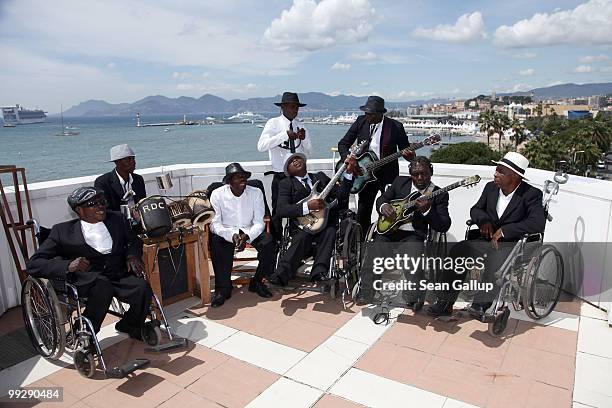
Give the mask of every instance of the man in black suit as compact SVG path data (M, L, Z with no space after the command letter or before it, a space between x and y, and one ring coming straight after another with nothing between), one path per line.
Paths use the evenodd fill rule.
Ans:
M68 203L80 218L57 224L53 227L48 238L44 241L27 264L27 271L34 276L50 279L65 280L76 285L79 295L87 298L84 316L91 320L95 332L99 331L113 297L130 304L129 309L115 327L119 331L128 333L131 337L141 340L141 332L152 296L152 291L147 281L142 278L143 266L141 261L142 253L142 243L138 237L134 235L121 214L106 211L106 201L102 191L93 187L79 187L68 196Z
M348 200L352 183L353 166L348 167L340 182L340 186L335 185L327 198L330 201L337 198L338 204L329 212L327 224L324 229L315 234L299 229L296 218L324 208L325 200L313 198L302 204L298 202L309 196L315 183L319 181L316 191L321 192L331 180L324 172L312 173L307 173L306 156L300 153L295 153L288 157L284 167L286 177L279 184L279 192L277 204L277 215L282 218L290 218L290 227L293 231L291 244L279 262L276 270L270 279L270 283L280 286L286 286L289 280L295 277L299 264L309 252L313 243L317 244L316 252L310 276L311 282L321 281L327 276L336 233L336 226L339 210L348 208Z
M400 122L384 116L386 110L383 98L376 96L369 96L365 105L359 107L365 114L358 117L338 144L338 148L342 161L347 157L351 145L355 142L369 141L369 150L373 151L380 159L401 150L409 146L409 141L403 126ZM375 174L377 180L366 185L359 194L358 211L358 220L365 234L371 222L372 208L378 191L383 192L386 185L391 183L399 174L399 164L396 160L379 169ZM413 152L406 152L402 155L408 160L415 156Z
M126 204L133 208L141 199L146 197L146 191L143 177L134 173L136 164L134 151L126 144L113 146L110 150L110 161L115 163L115 169L98 177L94 183L94 187L102 189L108 203L107 209L111 211L120 211L120 206Z
M500 245L501 242L517 242L526 234L544 233L546 218L542 204L543 192L526 183L525 172L529 162L524 156L515 152L508 152L497 164L493 182L487 183L477 203L471 208L470 215L472 221L479 227L480 239L471 241L463 241L454 246L449 253L452 258L465 257L483 257L485 260L484 281L494 283L494 274L502 264L512 249L512 245ZM431 315L450 315L459 291L451 290L435 302L428 310ZM469 312L474 316L480 318L491 305L496 291L487 294L479 293L473 302ZM445 270L444 282L464 281L466 273L458 274L451 270Z
M384 234L375 233L374 242L405 242L410 244L400 248L400 251L408 251L410 256L419 257L424 253L424 243L429 227L439 232L447 232L451 224L451 220L448 210L449 196L447 192L437 196L432 200L417 200L417 207L413 214L411 222L407 222L399 226L395 231ZM431 193L440 189L431 182L431 177L433 173L433 167L429 159L423 156L417 156L410 164L410 176L398 176L379 198L376 203L378 213L394 220L396 215L390 201L405 198L416 191L422 195ZM406 291L404 297L409 307L413 307L418 302L423 302L424 296L421 290ZM423 270L419 269L404 278L417 283L423 278ZM362 276L363 285L366 286L373 283L373 276L367 276Z

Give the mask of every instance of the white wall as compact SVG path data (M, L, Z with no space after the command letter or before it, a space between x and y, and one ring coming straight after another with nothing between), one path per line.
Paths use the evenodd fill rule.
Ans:
M565 242L560 247L568 268L585 272L591 285L602 283L612 286L612 256L607 256L612 236L611 229L612 209L612 182L571 176L568 183L561 186L559 194L551 203L550 212L555 219L547 224L545 240L549 242ZM433 182L440 186L448 185L465 177L477 174L483 178L480 184L470 189L460 188L450 192L449 211L453 222L448 235L449 240L461 240L465 231L465 222L469 215L469 210L479 197L485 184L492 179L494 167L445 164L435 164ZM34 217L43 225L48 226L73 218L73 214L66 203L66 196L78 186L92 185L96 176L76 178L29 184ZM224 168L228 163L164 165L164 172L171 172L174 186L166 195L183 196L194 190L204 189L212 182L221 180L224 174ZM0 234L0 314L19 303L20 284L4 234ZM242 162L243 166L253 173L253 177L264 180L267 197L270 197L270 184L272 176L264 177L263 172L270 170L269 162ZM137 170L144 177L148 195L159 194L154 176L161 174L159 168ZM552 172L540 170L528 170L526 174L533 186L542 189L545 180L552 179ZM325 171L331 174L331 161L323 159L308 161L309 171ZM589 255L585 246L586 242L602 242L603 252ZM401 174L408 174L407 162L401 162ZM591 296L588 300L598 304L601 296ZM608 293L606 300L612 298L612 293ZM9 200L14 200L13 196L9 194ZM353 208L356 200L351 200Z

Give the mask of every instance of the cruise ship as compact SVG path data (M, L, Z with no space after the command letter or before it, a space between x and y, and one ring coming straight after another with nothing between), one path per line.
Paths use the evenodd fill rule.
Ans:
M227 118L224 122L227 123L266 123L266 118L260 114L256 114L250 111L244 111L246 112L241 112Z
M46 114L43 110L39 109L29 110L30 109L25 109L19 105L2 107L3 119L5 124L19 125L24 124L40 123L45 122L46 118Z

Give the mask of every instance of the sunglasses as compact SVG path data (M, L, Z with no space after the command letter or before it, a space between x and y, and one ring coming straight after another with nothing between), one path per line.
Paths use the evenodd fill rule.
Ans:
M107 200L103 198L103 199L94 200L88 201L82 204L81 205L81 206L90 208L95 207L102 206L106 206L107 204Z

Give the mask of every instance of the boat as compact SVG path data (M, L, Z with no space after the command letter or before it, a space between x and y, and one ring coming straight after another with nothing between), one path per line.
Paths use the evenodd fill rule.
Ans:
M246 112L241 112L229 117L229 118L225 119L225 123L252 123L250 124L258 123L262 123L266 122L266 118L260 114L256 114L251 111L244 111Z
M6 106L1 108L2 110L4 122L5 124L20 125L26 124L41 123L45 122L46 118L46 114L43 110L39 109L30 110L24 108L17 104L18 105L12 106ZM10 126L4 126L7 127L12 127Z
M72 129L76 129L73 127L64 126L63 115L63 109L61 109L60 118L61 116L61 132L55 135L58 136L76 136L80 134L80 132L75 130L69 130Z
M12 123L8 122L10 123L5 123L4 122L3 127L9 128L13 128L17 126L16 125Z
M330 124L341 125L352 125L358 117L358 115L354 113L349 114L347 113L343 115L330 119L328 123Z

